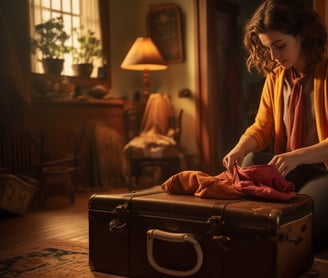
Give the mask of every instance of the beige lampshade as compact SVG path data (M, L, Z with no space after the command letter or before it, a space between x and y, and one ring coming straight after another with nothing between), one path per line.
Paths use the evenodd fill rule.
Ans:
M130 49L122 63L121 66L122 69L133 70L138 70L142 71L146 70L150 71L157 70L163 70L167 68L163 58L159 51L151 39L146 37L138 37Z

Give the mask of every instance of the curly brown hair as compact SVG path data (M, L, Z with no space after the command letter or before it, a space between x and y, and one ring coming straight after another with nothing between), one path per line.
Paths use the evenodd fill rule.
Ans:
M275 61L271 59L270 51L262 45L258 35L270 31L275 31L294 36L300 35L304 38L302 42L302 50L307 58L309 65L314 65L322 59L326 52L327 33L324 26L320 20L319 15L311 9L307 9L302 0L266 0L258 7L250 19L246 24L244 30L244 45L249 55L246 61L246 64L249 71L254 68L260 73L266 74L272 71L277 65Z

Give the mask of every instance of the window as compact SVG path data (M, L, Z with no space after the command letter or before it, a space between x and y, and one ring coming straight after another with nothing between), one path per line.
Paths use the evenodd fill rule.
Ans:
M60 16L64 19L65 30L70 36L69 40L66 42L66 46L78 48L77 36L72 32L73 28L81 29L79 28L82 27L86 30L90 30L95 32L96 36L101 39L100 22L99 17L98 0L29 0L30 8L30 31L31 37L33 37L35 25L56 17ZM40 61L41 57L40 54L36 55L31 54L31 62L32 72L43 73L43 69ZM64 57L65 60L63 74L66 75L72 75L72 67L73 59L71 53L67 53ZM94 69L91 77L97 77L97 69L102 63L101 59L94 60Z

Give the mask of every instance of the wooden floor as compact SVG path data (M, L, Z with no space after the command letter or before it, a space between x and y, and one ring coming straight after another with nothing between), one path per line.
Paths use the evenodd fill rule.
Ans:
M35 241L35 246L39 246L41 242L45 242L52 239L58 239L75 241L84 243L88 243L88 200L93 194L102 193L100 194L111 193L128 193L128 185L123 185L120 187L115 187L108 189L92 187L88 188L82 187L78 187L74 203L70 202L69 194L65 195L68 189L59 187L50 191L47 200L40 206L40 193L36 193L30 204L28 209L25 214L21 216L17 216L7 213L0 209L0 257L5 256L8 250L23 247L25 244L31 246ZM158 184L158 181L152 177L143 177L137 189L143 189Z
M70 203L69 199L63 195L50 196L46 202L41 207L34 199L29 209L23 216L15 216L2 212L0 216L0 255L5 254L7 250L26 245L24 244L32 245L34 241L36 247L39 242L45 242L51 239L60 239L84 242L88 242L88 199L94 192L88 193L80 193L76 194L76 199L74 203ZM125 188L118 188L109 192L126 192Z

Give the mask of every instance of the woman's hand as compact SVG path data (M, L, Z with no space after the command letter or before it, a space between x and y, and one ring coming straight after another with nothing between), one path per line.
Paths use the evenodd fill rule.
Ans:
M233 170L233 166L236 162L240 166L242 162L245 155L252 151L256 149L257 145L257 143L255 139L251 136L242 136L237 144L223 159L223 164L226 169L230 172L234 171Z
M299 165L300 165L299 156L296 152L287 152L285 153L279 154L274 156L268 164L274 166L283 177L287 177L285 176L294 169Z
M245 153L242 148L234 147L223 159L223 164L226 169L230 172L234 171L233 170L233 166L236 162L239 166L241 164L243 159L245 155Z

